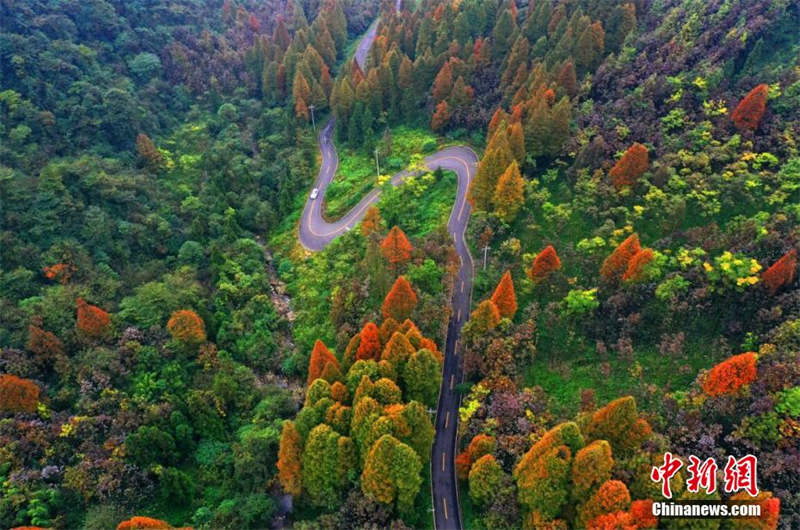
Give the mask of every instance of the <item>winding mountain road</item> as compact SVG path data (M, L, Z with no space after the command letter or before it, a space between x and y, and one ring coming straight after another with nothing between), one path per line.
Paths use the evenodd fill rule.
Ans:
M435 423L435 435L431 453L431 473L434 526L436 530L461 530L462 526L454 461L456 454L458 411L461 399L455 388L462 380L462 362L459 345L460 330L469 316L474 266L465 238L471 208L467 200L467 192L475 174L478 157L471 148L464 146L453 146L441 150L425 159L424 164L431 171L439 168L456 172L458 182L456 198L448 221L448 229L454 239L455 249L460 261L460 267L456 278L451 302L452 312L448 325L444 354L443 372ZM318 189L317 199L307 199L300 221L299 241L309 251L323 250L332 240L356 226L371 205L377 204L381 191L377 187L364 196L359 203L337 221L327 222L321 213L326 190L336 173L338 166L338 155L332 139L336 121L332 117L320 132L319 141L322 163L314 186ZM377 23L372 25L358 46L355 55L360 67L364 67L368 51L376 35ZM410 173L404 170L391 178L392 185L399 185ZM401 0L397 0L396 6L399 10Z

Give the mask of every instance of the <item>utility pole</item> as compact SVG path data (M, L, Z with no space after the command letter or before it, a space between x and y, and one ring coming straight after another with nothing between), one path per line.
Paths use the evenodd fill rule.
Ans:
M487 264L487 257L489 246L487 245L486 245L483 250L484 250L483 270L486 270Z
M379 150L376 146L374 153L375 151L375 158L376 164L377 176L380 177L380 171L378 154Z
M312 123L314 131L316 131L315 118L314 113L315 107L316 106L312 104L308 106L308 107L311 112Z

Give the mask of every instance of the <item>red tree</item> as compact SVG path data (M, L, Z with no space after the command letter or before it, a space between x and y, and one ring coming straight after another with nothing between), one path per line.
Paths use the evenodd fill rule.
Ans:
M431 120L431 129L437 132L443 130L449 123L451 115L447 101L440 101L437 105Z
M381 244L381 248L385 257L394 268L406 262L411 258L412 246L402 229L394 225L384 240Z
M762 280L769 291L773 295L782 287L789 285L794 281L798 259L796 250L792 249L762 273Z
M755 352L748 352L732 357L716 365L710 369L703 382L703 391L710 396L715 396L731 394L736 392L743 386L748 384L755 380L757 373L756 364L757 358Z
M654 253L652 249L646 248L636 253L630 260L627 268L625 272L622 276L622 280L634 282L644 279L644 272L645 266L654 260Z
M365 360L372 359L377 361L379 359L382 350L378 327L372 322L368 322L363 328L360 333L360 341L356 357L357 360Z
M178 310L172 314L167 324L167 329L173 339L189 344L198 344L206 341L206 337L204 322L194 311L188 310Z
M755 501L761 508L761 513L759 517L748 517L737 519L737 528L744 530L775 530L778 526L780 511L780 499L773 496L771 492L765 491L761 491L754 500L747 492L741 492L732 496L730 500L741 501Z
M497 286L490 300L497 306L502 318L512 318L516 312L517 306L514 287L510 271L506 271Z
M57 281L63 285L66 285L74 272L74 266L66 263L58 263L51 266L44 266L43 271L46 278Z
M38 386L30 380L21 378L8 374L2 374L0 377L0 410L13 413L20 412L32 412L36 410L40 391Z
M329 364L338 371L340 369L339 362L333 354L325 345L322 341L316 339L309 361L307 384L311 384L316 379L321 377Z
M732 113L731 118L735 126L740 130L755 130L758 126L766 109L766 105L768 96L768 86L765 84L760 84L750 91L739 103Z
M117 525L117 530L168 530L172 528L167 522L149 517L135 516L130 519L122 522Z
M655 529L658 525L658 521L657 517L653 515L652 510L653 501L649 499L642 500L636 500L631 503L629 514L630 512L632 522L636 525L637 529Z
M49 359L53 357L63 355L64 353L63 343L52 333L43 329L36 324L42 324L39 318L39 322L30 324L28 329L29 333L28 340L26 345L27 349L41 359Z
M110 323L110 317L107 312L98 307L87 303L81 298L76 299L77 311L77 326L79 330L86 335L92 337L97 337L101 336L108 330Z
M393 318L398 321L408 318L418 302L417 296L409 283L404 276L399 276L384 300L382 307L382 313L384 318Z
M589 522L601 515L614 513L621 511L627 511L631 503L630 494L625 484L618 480L608 480L602 484L594 494L590 498L579 510L579 517L584 524Z
M639 143L634 143L623 155L617 162L611 170L609 174L616 189L619 190L626 186L633 186L647 169L649 164L649 157L647 148Z
M529 277L535 282L539 282L549 275L549 273L561 269L561 262L553 246L549 245L537 255L528 273Z
M613 282L618 281L627 270L631 260L641 249L638 235L634 233L621 243L617 247L606 259L603 263L600 270L600 274L606 281Z

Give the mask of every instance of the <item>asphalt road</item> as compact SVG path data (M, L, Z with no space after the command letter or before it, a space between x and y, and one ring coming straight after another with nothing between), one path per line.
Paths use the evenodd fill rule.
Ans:
M452 314L449 323L444 351L443 378L438 401L435 423L435 434L431 455L432 497L435 529L440 530L462 530L455 465L458 411L460 396L454 388L462 381L462 360L459 345L461 328L469 317L474 264L465 239L465 234L471 208L467 200L468 189L476 170L477 156L471 148L463 146L452 146L444 149L426 158L424 163L430 171L439 168L455 172L458 181L456 198L448 222L448 230L453 235L455 249L461 263L455 283L451 302ZM319 140L322 162L315 186L319 191L317 198L307 200L300 220L299 241L307 250L316 251L324 249L332 240L355 227L363 217L369 207L378 201L381 190L376 188L363 197L359 203L337 221L328 222L323 218L321 210L326 190L338 169L338 156L333 140L335 121L332 117L320 132ZM378 26L374 24L359 44L356 53L356 59L362 67ZM391 178L392 185L399 185L409 172L400 172ZM401 0L397 0L398 9Z

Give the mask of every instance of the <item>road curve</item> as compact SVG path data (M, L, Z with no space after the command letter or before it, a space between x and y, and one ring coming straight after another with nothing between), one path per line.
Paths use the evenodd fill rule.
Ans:
M441 150L425 159L424 164L430 171L439 168L456 172L458 182L456 198L448 222L448 230L453 235L456 252L460 261L460 267L456 278L451 302L452 314L449 322L444 352L443 377L436 414L434 441L431 456L431 473L435 528L439 530L461 529L459 504L454 462L456 449L458 410L460 399L455 387L462 379L462 362L459 346L460 331L469 316L474 264L464 237L471 209L467 199L468 189L476 170L477 156L470 147L452 146ZM324 249L332 240L353 228L360 222L369 207L379 200L381 190L376 188L369 192L346 214L336 221L328 222L323 218L321 210L326 189L335 175L338 167L338 155L332 139L335 122L332 118L321 131L319 138L322 162L315 186L319 190L317 199L307 199L300 221L299 241L307 250L316 251ZM410 173L404 170L391 178L392 185L399 185Z
M435 530L461 530L462 526L454 460L456 455L458 411L461 399L455 388L463 376L459 340L462 326L469 317L473 279L474 263L465 240L465 234L471 208L467 200L468 189L475 174L478 158L471 148L464 146L451 146L425 158L424 165L432 171L438 168L454 171L457 176L457 194L448 222L448 230L452 234L460 265L453 289L451 304L452 314L449 321L444 349L443 375L435 421L435 435L431 452L431 474L434 526ZM299 241L309 251L323 250L332 240L353 228L360 222L369 207L379 200L381 189L375 188L368 193L349 212L336 221L327 223L321 212L326 191L338 168L338 156L333 140L335 121L332 117L320 132L319 141L322 163L314 186L318 189L317 199L308 198L301 216L299 230ZM356 49L356 59L363 68L369 48L375 37L378 24L373 24ZM410 173L404 170L391 178L391 185L399 185ZM397 0L396 6L399 10L401 0Z

